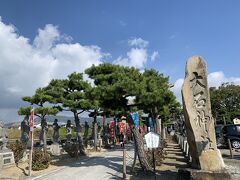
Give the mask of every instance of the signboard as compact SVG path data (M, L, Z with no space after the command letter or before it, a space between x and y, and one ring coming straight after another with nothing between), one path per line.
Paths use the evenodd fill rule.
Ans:
M132 114L132 118L137 129L139 126L139 120L138 113L137 112L133 112Z
M147 133L144 137L145 137L147 147L153 149L151 148L155 148L159 147L159 142L160 136L157 134L153 132L151 132Z

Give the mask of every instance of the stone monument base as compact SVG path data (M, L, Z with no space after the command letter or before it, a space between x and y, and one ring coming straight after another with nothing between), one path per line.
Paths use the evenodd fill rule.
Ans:
M61 150L59 144L52 144L50 147L50 153L55 156L59 156L61 154Z
M7 167L13 166L15 165L14 156L13 152L10 150L1 150L0 153L0 169Z
M231 178L231 176L229 172L225 169L224 169L220 171L208 171L192 169L179 169L178 172L179 177L187 177L187 179L194 180L230 180Z
M222 169L223 169L224 165L225 166L220 152L217 148L217 150L209 150L203 151L199 157L200 163L201 163L200 165L202 170L214 171L218 171Z
M30 155L30 150L28 149L24 151L23 156L20 160L19 162L21 162L19 163L25 162L29 160L29 155L30 157L29 153Z

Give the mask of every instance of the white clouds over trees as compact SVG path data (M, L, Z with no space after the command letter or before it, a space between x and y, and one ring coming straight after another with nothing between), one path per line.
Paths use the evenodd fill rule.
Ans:
M24 95L29 95L33 94L36 88L44 86L53 78L65 78L66 76L74 71L82 72L93 64L97 65L97 64L101 63L105 55L98 46L85 46L78 43L70 43L71 37L69 37L60 33L57 27L50 24L46 25L43 29L39 29L37 35L32 44L31 44L29 39L18 34L14 26L5 24L0 20L0 79L1 83L0 94L0 119L5 119L10 117L3 117L5 113L6 108L16 108L22 103L20 98Z
M236 85L240 85L240 77L226 77L224 73L221 71L216 71L218 72L213 72L209 74L208 75L208 83L209 87L219 87L221 84L229 82L230 83L232 83ZM181 78L177 80L176 80L172 89L177 98L178 101L181 102L182 102L181 91L182 85L184 80L185 79Z

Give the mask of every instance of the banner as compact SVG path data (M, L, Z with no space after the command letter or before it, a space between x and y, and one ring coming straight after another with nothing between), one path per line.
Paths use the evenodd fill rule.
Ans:
M152 130L153 126L153 122L151 117L149 117L148 120L148 128L149 126Z
M119 134L123 133L124 135L124 123L123 122L119 122Z
M109 127L110 131L110 135L113 140L115 135L114 136L115 131L114 133L115 129L115 122L114 121L110 121Z
M33 131L34 123L34 109L32 109L30 115L29 124L31 133Z
M133 112L132 114L132 118L137 129L139 126L139 121L138 112Z

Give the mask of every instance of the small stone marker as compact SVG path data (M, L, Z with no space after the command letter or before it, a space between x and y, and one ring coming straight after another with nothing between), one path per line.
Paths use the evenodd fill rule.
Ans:
M202 58L197 56L195 56L190 58L187 62L186 67L186 71L184 83L182 89L183 106L187 133L187 139L189 146L190 153L192 158L192 166L199 169L203 170L212 171L218 171L224 169L224 163L220 152L217 148L216 143L216 138L214 126L214 120L212 116L211 110L210 97L207 79L207 75L206 64Z
M9 149L6 146L8 141L7 136L6 130L3 126L3 124L4 123L0 122L0 170L5 167L7 167L15 165L14 156L13 152Z
M160 136L157 134L153 132L151 132L147 133L144 137L145 137L147 147L151 149L156 148L160 147L159 146L159 142Z
M55 156L59 156L61 154L60 145L58 144L53 144L50 146L50 150L49 150L51 154Z
M7 167L15 165L14 156L12 151L7 151L7 150L4 152L0 152L0 169L4 167Z

